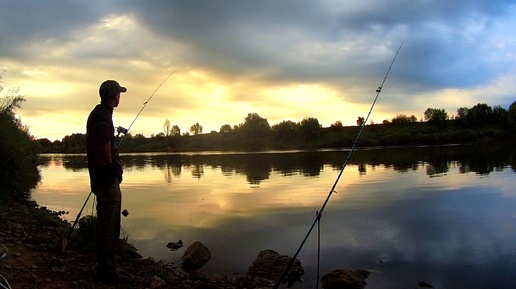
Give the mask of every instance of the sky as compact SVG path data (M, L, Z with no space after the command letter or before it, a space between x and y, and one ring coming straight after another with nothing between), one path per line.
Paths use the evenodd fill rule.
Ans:
M18 114L33 136L54 141L75 133L84 133L88 114L99 101L98 89L103 80L114 79L127 88L114 115L115 126L129 127L140 110L144 108L130 129L131 134L141 133L147 137L162 132L166 119L186 133L195 122L203 126L203 133L218 131L225 123L233 126L243 123L249 113L257 113L272 126L286 120L298 122L308 117L316 118L324 128L340 120L345 125L356 125L357 117L367 115L397 50L401 47L368 121L380 123L399 114L414 115L420 120L427 108L445 109L449 116L455 116L458 107L472 107L479 103L508 108L516 99L516 4L513 0L359 0L264 0L260 1L222 0L201 1L149 0L80 1L76 0L0 0L0 70L5 70L1 85L5 87L0 96L5 96L9 89L17 89L26 100ZM161 82L172 73L157 91Z

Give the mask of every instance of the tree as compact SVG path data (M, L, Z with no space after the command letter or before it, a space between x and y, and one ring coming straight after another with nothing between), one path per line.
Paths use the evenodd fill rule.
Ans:
M484 103L479 103L471 108L468 112L468 117L471 125L478 126L479 126L490 123L490 121L492 117L492 108L486 104Z
M231 125L227 124L226 124L222 126L221 127L219 132L225 134L229 133L233 130L232 129Z
M43 138L41 139L37 139L36 142L39 146L43 152L51 152L53 148L53 145L51 141L47 138Z
M202 134L203 127L197 122L198 123L196 123L190 127L190 132L194 135Z
M509 114L507 110L498 105L497 105L493 107L492 116L492 120L493 124L507 125L508 124L507 122L509 118Z
M83 152L84 150L84 146L86 142L86 134L78 133L73 133L73 134L65 136L62 140L62 148L64 152L71 153L76 153Z
M509 116L510 117L515 121L516 121L516 101L514 102L510 105L508 112Z
M300 126L300 129L302 133L305 138L305 140L312 140L316 139L319 135L321 130L321 126L317 118L309 117L302 119Z
M265 148L268 143L269 137L271 130L270 126L266 118L262 118L256 113L248 113L247 117L244 119L244 123L237 129L234 131L241 136L241 143L246 149L255 150L259 150Z
M339 120L336 121L332 124L329 126L332 128L342 128L343 126L342 122Z
M456 119L466 120L466 117L467 119L469 109L466 107L462 107L457 109L457 114Z
M427 108L424 113L424 119L430 124L439 128L445 127L446 121L450 118L444 109L431 108Z
M260 114L254 113L248 113L247 117L244 119L244 123L242 127L242 129L247 136L251 135L260 137L264 137L268 134L270 130L270 126L266 118L263 118L258 115Z
M365 118L360 116L358 116L356 122L357 126L361 126L360 127L364 125L365 123Z
M178 125L173 125L170 132L172 136L179 136L181 135L181 131Z
M169 120L167 119L166 119L163 125L163 130L166 137L167 135L167 138L170 134L171 136L171 125Z
M392 119L392 123L406 124L407 123L417 122L417 117L414 115L408 116L404 114L398 114L397 116Z
M15 199L28 199L30 195L30 190L35 187L40 179L39 172L37 168L38 163L37 152L32 142L33 136L29 135L28 127L22 125L21 120L16 117L16 109L21 107L21 103L26 99L18 93L18 89L9 90L5 97L0 97L0 130L1 134L0 141L0 203L6 200ZM2 82L5 69L0 72L0 93L4 88Z
M276 142L280 142L284 144L288 142L288 143L296 141L300 126L299 124L289 120L287 121L283 121L278 124L272 126L272 130L274 139Z

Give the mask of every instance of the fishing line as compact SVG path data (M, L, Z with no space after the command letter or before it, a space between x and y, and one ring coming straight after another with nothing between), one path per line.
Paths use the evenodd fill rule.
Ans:
M148 103L159 89L175 72L176 71L172 71L159 85L145 102L144 102L142 107L127 129L120 127L122 126L117 127L118 136L121 132L123 135L118 144L117 146L116 144L117 149L120 148L120 147L128 132L135 122ZM74 229L81 215L84 208L92 194L91 190L87 198L77 216L65 240L69 240Z
M124 135L117 146L117 148L119 148L124 140L127 133L132 127L136 120L144 109L148 103L159 89L168 79L170 77L176 72L172 71L159 85L150 96L143 104L142 108L140 110L127 129L124 128L119 126L117 129L118 133L123 133Z
M339 173L321 208L318 212L317 216L310 227L306 235L302 241L298 249L294 255L289 261L285 269L281 275L278 281L274 285L273 289L277 289L283 281L284 278L288 275L291 268L293 264L305 243L315 226L318 222L320 217L330 198L335 191L335 187L336 187L347 165L351 160L354 154L365 129L366 124L370 116L384 85L398 54L403 44L402 42L392 60L383 80L381 84L376 91L376 95L367 115L364 122L362 124L359 132L346 159L345 160Z

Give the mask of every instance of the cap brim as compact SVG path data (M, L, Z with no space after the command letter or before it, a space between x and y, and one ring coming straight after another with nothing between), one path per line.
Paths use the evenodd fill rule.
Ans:
M124 87L120 86L119 91L122 92L127 92L127 89Z

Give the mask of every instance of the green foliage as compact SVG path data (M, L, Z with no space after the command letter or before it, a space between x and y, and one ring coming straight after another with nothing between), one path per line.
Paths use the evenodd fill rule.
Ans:
M516 105L513 103L508 111L499 106L492 108L488 105L484 103L479 103L471 108L463 107L459 108L457 111L458 116L456 118L462 126L469 128L477 128L485 126L493 125L508 128L513 128L515 118L512 117L511 110L516 111Z
M222 126L221 127L219 132L221 133L225 133L226 134L231 132L232 131L232 127L228 124L226 124Z
M404 124L413 122L417 122L417 117L414 115L408 116L404 114L398 114L397 116L393 118L391 122L396 124Z
M169 120L167 119L166 119L163 125L163 128L165 136L169 136L171 133L171 124Z
M245 119L243 124L236 133L240 133L240 142L244 144L244 146L248 147L253 150L258 150L266 148L266 145L270 136L271 129L267 119L261 117L256 113L249 113Z
M23 126L21 122L16 116L15 109L21 108L21 103L26 100L21 96L10 92L4 97L0 98L0 178L0 201L4 201L14 199L25 199L29 197L30 190L35 187L40 179L39 172L37 168L37 158L36 145L33 143L27 127Z
M352 146L360 130L360 126L343 126L339 120L323 129L317 118L308 117L299 122L283 121L271 127L266 119L255 113L249 113L242 123L233 126L226 124L221 127L219 132L213 131L207 134L200 133L200 126L197 122L190 136L188 132L180 136L179 127L173 126L168 136L162 132L147 138L140 133L132 137L128 133L120 152L173 152L196 151L252 151L298 149L343 148ZM481 142L486 140L516 138L516 120L511 113L516 114L516 103L508 111L499 106L492 108L484 104L478 104L472 108L462 107L457 110L458 116L451 121L444 109L428 108L424 113L425 122L419 122L414 115L399 114L390 121L385 119L382 124L368 124L359 146L439 145L440 144ZM42 151L69 153L85 152L84 135L74 134L64 138L61 144L55 142L51 144L48 140L39 140L35 142ZM361 124L366 120L358 116L357 123Z
M512 103L509 108L508 113L509 117L513 119L512 120L516 122L516 101Z
M171 136L179 136L181 135L181 131L178 125L173 125L171 130L170 133Z
M243 130L245 135L258 135L261 137L266 137L270 130L270 126L267 120L267 119L261 117L256 113L249 113L245 119L244 123L241 129Z
M449 117L445 110L443 109L431 108L427 108L424 113L424 119L430 124L438 128L442 128L445 126L446 122L449 118Z
M301 124L290 121L283 121L278 124L272 126L272 136L273 142L276 146L278 148L284 149L289 148L293 146L297 143L299 143L300 125Z
M202 134L203 128L198 122L196 123L190 127L190 131L193 135L197 135Z
M64 150L69 153L79 153L85 150L86 142L86 135L84 134L79 133L75 133L69 136L65 136L62 141L61 145Z
M485 124L490 123L491 118L492 114L492 108L486 104L484 103L480 103L470 108L468 114L470 120L474 126L479 126Z
M97 219L98 217L91 215L80 218L78 222L78 228L74 230L71 236L70 241L75 245L82 250L91 252L95 250L95 234Z
M319 137L321 130L321 126L317 118L310 117L306 117L308 118L304 118L301 122L300 127L301 132L304 137L304 139L308 141L312 141Z

